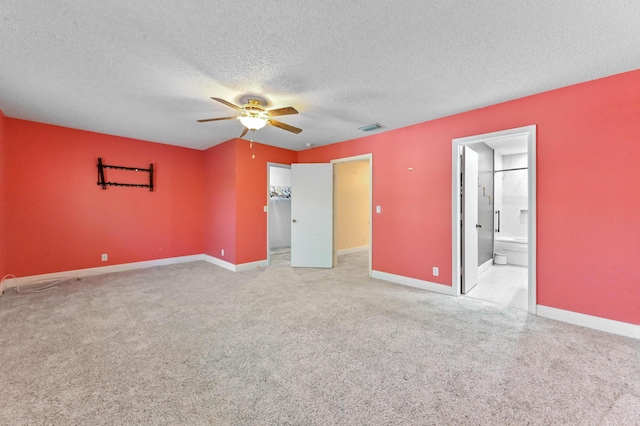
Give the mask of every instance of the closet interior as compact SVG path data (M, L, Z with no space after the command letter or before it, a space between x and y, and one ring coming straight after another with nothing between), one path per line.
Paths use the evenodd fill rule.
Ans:
M291 243L291 173L290 166L286 165L270 165L269 168L269 246L270 253L280 253L290 251Z

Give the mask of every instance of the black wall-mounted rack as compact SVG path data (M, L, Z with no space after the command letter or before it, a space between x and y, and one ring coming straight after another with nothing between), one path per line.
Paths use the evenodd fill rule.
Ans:
M122 166L106 165L102 163L102 158L98 158L98 180L97 184L102 186L102 189L106 189L107 186L115 186L134 187L149 188L152 193L153 190L153 164L151 163L148 169L144 168L128 167ZM115 169L132 171L139 172L149 172L149 184L133 184L125 183L109 182L105 181L104 169Z

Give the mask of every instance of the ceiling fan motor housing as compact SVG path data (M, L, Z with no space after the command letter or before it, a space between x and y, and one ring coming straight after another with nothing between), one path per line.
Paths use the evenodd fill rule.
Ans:
M267 111L260 105L259 101L254 99L250 99L247 104L243 105L242 108L243 113L248 117L253 117L262 119L266 120L268 117Z

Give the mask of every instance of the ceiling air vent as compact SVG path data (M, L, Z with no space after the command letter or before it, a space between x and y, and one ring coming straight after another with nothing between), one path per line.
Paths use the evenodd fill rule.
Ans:
M359 130L366 132L376 130L382 127L379 123L373 123L360 127L359 126Z

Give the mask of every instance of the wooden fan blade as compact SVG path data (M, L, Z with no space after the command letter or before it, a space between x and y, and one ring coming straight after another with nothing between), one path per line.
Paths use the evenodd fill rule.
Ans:
M296 114L299 112L294 108L290 106L286 107L270 110L267 111L268 116L278 116Z
M223 99L219 98L211 97L211 99L217 101L234 109L237 111L241 112L242 111L241 107L235 105Z
M293 133L298 134L302 131L302 129L292 126L283 123L275 120L270 119L266 121L269 124L282 129L285 130L289 131Z
M242 133L239 137L240 140L243 136L245 136L249 129L245 127Z
M206 122L223 120L227 120L239 118L237 117L223 117L221 118L216 118L206 119L196 120L199 122Z

